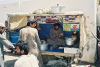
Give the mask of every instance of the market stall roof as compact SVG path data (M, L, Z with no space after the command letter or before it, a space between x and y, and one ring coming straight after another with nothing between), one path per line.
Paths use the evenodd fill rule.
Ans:
M23 12L19 12L17 13L9 13L6 15L11 16L20 16L23 15L21 16L25 15L29 15L29 13Z
M58 15L83 15L83 12L81 11L68 11L70 12L66 12L59 14L61 13L57 14L50 13L48 14L35 14L22 12L14 13L12 13L6 14L11 17L12 16L22 16L20 15L24 16L22 15L27 16L33 15L36 16L45 16Z
M63 14L74 15L82 15L84 13L81 11L69 11L71 12L66 12Z

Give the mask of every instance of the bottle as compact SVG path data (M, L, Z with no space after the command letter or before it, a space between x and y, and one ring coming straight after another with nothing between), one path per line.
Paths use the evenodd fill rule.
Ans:
M53 47L51 45L50 50L51 51L53 51Z
M42 30L41 29L39 25L38 23L37 28L38 30Z

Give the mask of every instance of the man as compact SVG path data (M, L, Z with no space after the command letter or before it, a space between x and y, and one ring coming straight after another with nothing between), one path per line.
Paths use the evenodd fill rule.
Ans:
M41 54L39 52L38 46L40 43L40 39L39 38L37 29L33 28L36 26L36 20L29 20L26 27L21 29L20 32L19 37L19 41L20 39L25 41L29 43L29 48L30 48L29 52L36 56L39 61L39 67L43 67L43 62L42 61Z
M15 62L14 67L40 67L38 65L38 61L36 57L36 56L33 55L29 53L29 45L28 47L29 44L24 41L20 40L16 43L16 50L15 50L18 55L21 55L21 57Z
M1 22L0 24L0 67L4 67L4 54L3 49L4 51L3 46L3 45L8 48L10 49L11 47L13 50L14 47L12 43L5 38L2 34L4 32L5 28L5 27Z
M47 39L47 43L50 43L48 44L53 45L53 47L58 45L62 46L60 45L65 45L64 34L61 28L59 28L60 24L58 23L56 23L52 26L55 27L51 29L50 32L50 38Z
M0 23L3 25L4 27L3 26L2 29L2 33L0 30L0 34L2 34L6 39L6 33L7 25L7 21L5 21L5 25L5 26L4 25L4 24ZM7 32L8 34L8 31Z
M5 26L2 30L3 33L1 33L3 37L4 37L8 40L10 40L9 37L8 33L9 34L8 26L7 28L8 24L8 23L9 22L5 21ZM10 53L14 52L12 50L8 50L8 48L6 48L3 44L4 51Z
M6 39L10 40L9 38L9 34L8 36L9 32L8 27L8 23L9 22L5 21L5 29Z

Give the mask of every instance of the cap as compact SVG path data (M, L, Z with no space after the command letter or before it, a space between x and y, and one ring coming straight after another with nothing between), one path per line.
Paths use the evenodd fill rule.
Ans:
M0 23L0 27L4 27L6 26L2 23Z
M60 26L60 24L58 23L54 23L53 26Z
M32 18L28 18L30 19L27 19L27 23L32 22L36 22L37 20Z

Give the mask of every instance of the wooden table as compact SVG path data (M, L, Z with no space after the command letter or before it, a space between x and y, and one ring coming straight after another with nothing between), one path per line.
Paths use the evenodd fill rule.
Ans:
M79 54L71 54L67 53L55 52L51 52L45 51L41 51L39 52L43 55L50 55L61 56L74 58L75 57L79 57Z

